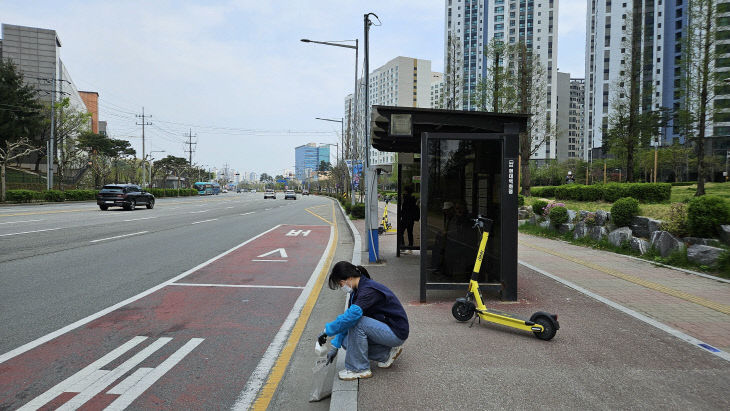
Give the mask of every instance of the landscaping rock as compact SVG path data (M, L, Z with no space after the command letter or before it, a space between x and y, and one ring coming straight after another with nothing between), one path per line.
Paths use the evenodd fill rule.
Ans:
M685 237L681 239L687 247L694 245L702 245L716 247L720 245L719 241L715 239L707 238L689 237Z
M684 243L683 243L676 239L673 235L666 231L656 231L652 233L651 239L651 243L652 247L656 248L659 253L662 257L668 257L672 252L677 251L684 249Z
M721 248L708 246L704 245L693 245L687 248L687 258L691 261L701 265L709 266L713 266L717 261L720 256L725 250Z
M580 210L578 213L580 220L584 220L589 213L589 211L584 210Z
M720 237L725 244L730 244L730 225L721 225L720 228Z
M568 215L568 222L573 222L577 215L577 212L573 210L568 209L567 211Z
M631 229L634 236L640 237L649 238L651 231L649 231L649 217L638 216L633 218L631 225Z
M649 233L653 233L654 231L658 231L662 230L662 226L663 222L664 221L652 219L649 219L648 224L648 229Z
M632 250L639 252L642 255L646 253L649 249L649 245L648 241L645 240L637 237L632 237L630 241L630 245Z
M597 210L596 213L596 226L603 226L608 221L610 217L609 213L603 210Z
M522 220L518 220L518 227L519 227L528 223L528 220L524 219L520 219Z
M542 228L549 228L551 227L550 220L548 219L546 219L538 224Z
M632 230L628 227L621 227L611 231L608 235L608 241L613 245L619 247L625 242L629 242L632 237Z
M532 225L538 225L538 219L537 215L533 214L529 219L529 223Z
M561 224L558 228L558 231L562 234L568 233L572 231L574 228L574 224L570 223L563 223L565 224Z
M575 224L573 238L576 239L582 238L588 235L588 231L589 227L582 221Z
M607 236L607 231L605 227L599 226L592 226L594 227L590 227L588 233L591 238L596 241L600 241Z
M526 219L530 218L531 212L532 214L531 210L524 209L524 206L518 209L518 219Z

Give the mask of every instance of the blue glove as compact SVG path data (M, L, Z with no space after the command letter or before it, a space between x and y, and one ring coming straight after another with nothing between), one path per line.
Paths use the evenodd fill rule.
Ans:
M327 354L327 360L326 364L328 364L332 363L337 355L338 351L338 348L332 348Z

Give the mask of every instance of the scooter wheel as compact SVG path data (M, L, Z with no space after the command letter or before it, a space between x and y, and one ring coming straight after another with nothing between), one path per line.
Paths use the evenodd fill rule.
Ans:
M456 301L452 307L452 314L457 321L464 322L469 320L473 317L474 313L474 309L472 305L462 301Z
M553 323L548 319L542 316L541 316L534 319L534 322L542 326L544 331L540 332L535 331L534 333L537 338L545 341L550 340L554 337L557 331Z

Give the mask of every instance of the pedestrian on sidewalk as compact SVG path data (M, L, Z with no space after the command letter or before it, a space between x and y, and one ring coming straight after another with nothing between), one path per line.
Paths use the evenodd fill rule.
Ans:
M409 249L405 253L411 253L410 249L413 247L413 233L414 223L420 219L420 210L413 195L413 189L411 185L404 187L404 193L402 198L401 207L399 215L400 220L398 225L399 237L404 245L403 235L405 231L407 233L408 245Z
M345 368L339 374L340 380L352 380L371 377L370 361L377 361L378 368L389 368L402 351L403 345L409 334L409 325L406 313L401 303L391 290L385 286L371 279L365 267L354 265L346 261L339 261L333 268L328 280L329 288L334 290L338 288L350 294L348 309L333 321L326 324L324 332L318 337L320 345L325 345L328 336L335 336L331 343L333 347L327 355L329 362L333 361L340 347L346 349Z

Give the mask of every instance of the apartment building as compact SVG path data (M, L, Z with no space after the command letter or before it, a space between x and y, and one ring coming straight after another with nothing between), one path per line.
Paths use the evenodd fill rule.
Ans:
M585 151L584 144L583 128L584 102L584 79L571 78L569 73L558 72L556 110L557 114L556 125L556 133L557 137L556 141L557 149L556 158L560 161L571 159L582 159Z

